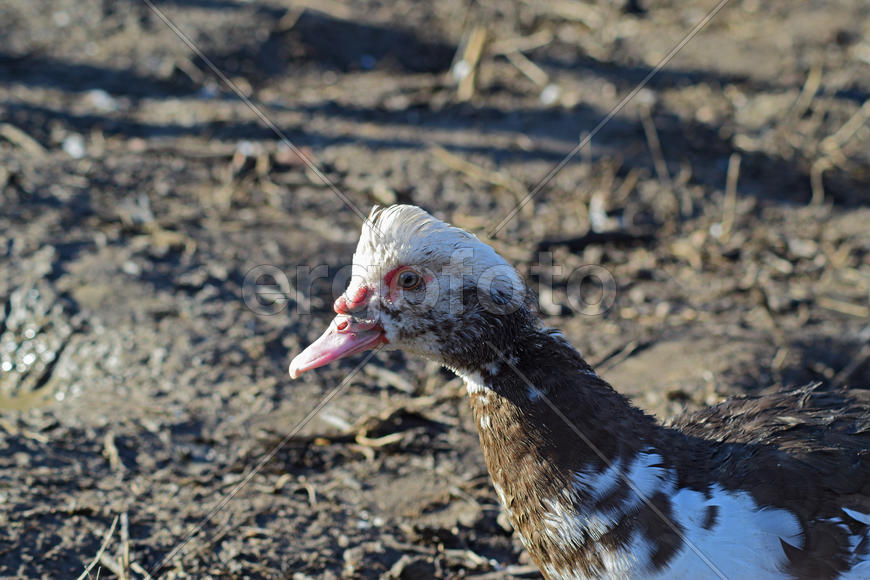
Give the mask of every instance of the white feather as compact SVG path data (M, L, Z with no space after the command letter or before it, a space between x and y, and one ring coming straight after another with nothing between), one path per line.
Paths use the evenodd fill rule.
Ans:
M797 547L803 546L802 530L796 516L782 509L759 509L748 493L724 491L720 486L713 486L709 499L702 492L682 488L672 497L674 522L682 527L686 543L665 571L651 577L665 579L720 579L719 572L727 578L780 579L790 578L783 571L787 561L779 539ZM708 506L717 506L717 521L710 531L702 527Z
M784 572L786 557L779 539L797 547L803 546L802 530L796 516L782 509L760 509L748 493L727 491L715 485L708 495L686 488L676 490L674 471L658 465L662 459L656 452L639 453L623 474L619 460L599 473L574 474L574 487L591 495L596 500L604 497L614 485L625 484L625 478L632 483L632 491L622 504L605 512L594 510L579 514L565 507L567 502L551 499L542 502L547 509L544 520L545 533L554 541L567 545L585 545L596 550L605 568L596 572L594 578L642 578L698 580L727 578L780 579L789 578ZM661 492L671 496L673 522L682 532L685 542L663 571L652 571L647 565L654 546L639 533L635 533L628 545L620 550L599 550L594 540L612 529L623 515L639 508L644 499ZM557 569L551 565L546 571L553 579L583 578L577 571ZM717 506L717 518L711 530L703 527L710 506ZM862 576L843 576L856 579Z
M844 507L841 509L850 517L855 520L867 526L870 526L870 514L866 514Z

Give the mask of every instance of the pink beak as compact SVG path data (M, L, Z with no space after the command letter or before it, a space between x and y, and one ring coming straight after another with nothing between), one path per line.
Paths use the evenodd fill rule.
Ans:
M388 342L383 329L379 324L368 321L356 319L350 314L350 310L356 310L363 305L364 292L358 301L349 305L343 296L336 301L335 309L339 314L320 337L292 360L289 369L290 376L294 379L304 372L323 366L331 362L374 348L379 344Z

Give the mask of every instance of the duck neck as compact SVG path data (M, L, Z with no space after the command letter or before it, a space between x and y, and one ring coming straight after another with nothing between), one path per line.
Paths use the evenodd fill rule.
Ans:
M636 531L630 525L618 531L622 514L638 510L639 496L625 483L630 477L636 480L647 467L649 486L642 493L654 498L656 482L670 477L661 454L668 431L658 427L652 418L636 408L595 373L576 350L557 333L536 329L521 337L491 361L463 372L485 458L496 492L533 558L543 570L587 561L594 576L595 566L594 544L607 533L628 534ZM664 550L676 549L676 540Z
M522 430L525 441L535 441L537 450L556 465L574 471L587 464L595 467L648 447L655 447L665 432L652 418L634 406L600 377L573 347L559 333L544 329L533 329L500 352L492 349L493 357L491 361L460 372L464 378L485 447L498 442L501 446L520 443L513 439L491 441L486 432L508 427ZM485 430L487 417L498 423Z

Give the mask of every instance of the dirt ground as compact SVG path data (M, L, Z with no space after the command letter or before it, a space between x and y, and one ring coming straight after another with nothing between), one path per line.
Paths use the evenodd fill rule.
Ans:
M0 10L0 577L77 578L90 563L90 578L374 578L537 578L499 512L459 381L435 366L394 353L380 353L299 433L290 432L355 367L355 359L289 381L287 364L330 320L334 273L350 259L361 221L143 0L10 0ZM732 0L491 242L540 290L547 325L558 326L615 387L661 418L744 393L815 381L866 388L870 381L870 18L867 1ZM714 7L711 1L442 2L176 0L156 2L158 9L356 205L410 201L484 237ZM567 274L588 263L605 267L616 283L613 305L594 315L570 309ZM286 272L288 301L274 314L246 305L246 274L260 264ZM304 274L319 264L331 268L327 278Z

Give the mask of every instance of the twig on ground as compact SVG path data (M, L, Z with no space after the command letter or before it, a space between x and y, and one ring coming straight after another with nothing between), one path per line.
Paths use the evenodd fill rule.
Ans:
M820 307L831 310L859 318L870 318L870 307L824 296L819 296L816 301Z
M640 114L642 124L649 148L652 155L656 172L663 185L667 187L671 187L671 180L661 145L658 136L654 121L650 111L647 107L642 107Z
M152 580L152 576L137 562L134 562L130 564L131 570L143 576L144 580Z
M363 372L367 375L377 380L383 385L392 387L405 393L413 394L417 392L417 387L410 381L404 378L401 374L382 367L372 365L365 368Z
M859 109L836 132L822 140L821 147L822 151L829 153L838 149L850 139L851 139L870 117L870 99L867 99Z
M538 86L545 87L549 84L549 75L541 68L529 59L519 50L515 50L504 54L511 64L515 67L525 76Z
M100 555L99 560L100 564L114 574L119 579L125 578L123 570L116 559L105 552Z
M109 530L104 537L102 544L94 558L86 567L82 574L78 578L77 580L85 580L85 578L89 578L90 571L101 561L101 558L107 547L113 535L120 517L115 516Z
M814 161L810 170L810 176L812 195L810 205L819 206L824 202L825 194L823 179L823 173L828 169L845 166L848 158L840 148L854 136L870 117L870 99L867 99L862 105L838 130L821 141L819 148L822 156Z
M632 168L625 177L622 182L622 183L612 196L612 203L617 206L621 206L624 205L630 194L637 184L639 179L639 170Z
M206 80L204 73L194 63L190 58L180 57L173 64L177 70L183 72L192 81L197 85L202 85Z
M120 517L121 528L120 535L122 546L122 552L119 558L120 562L120 571L119 580L130 580L130 545L129 522L129 517L127 512L123 512Z
M306 480L304 476L300 476L296 489L304 489L307 495L309 504L312 507L316 506L318 502L316 489L312 483ZM274 487L276 494L291 478L290 474L283 474L276 483ZM279 487L278 483L282 483Z
M553 33L549 30L545 29L523 37L515 37L491 42L488 48L488 53L494 55L503 55L518 51L528 51L545 46L553 41L554 37Z
M405 437L406 432L402 431L375 438L371 438L367 436L367 431L365 429L356 434L355 441L360 445L367 447L377 448L387 446L401 441Z
M821 65L815 64L810 70L801 91L789 116L792 119L798 119L805 113L812 103L821 85L822 77L822 69Z
M278 22L276 29L279 32L284 33L288 32L294 28L298 22L305 10L305 7L296 7L294 8L288 8L287 12L282 16Z
M520 199L526 195L526 188L522 183L510 176L504 173L487 169L454 154L439 146L433 146L430 150L435 157L436 157L449 168L462 173L475 181L486 182L509 191Z
M833 166L829 157L826 156L818 159L811 165L810 176L812 195L810 205L816 207L820 206L824 203L825 193L823 179L823 172Z
M559 0L543 3L533 3L526 0L526 3L532 4L536 8L540 9L542 14L547 14L556 16L561 19L577 22L592 30L599 30L605 21L605 14L601 9L594 5L583 2L571 0Z
M853 358L851 362L838 372L834 377L832 381L835 386L847 386L848 381L854 373L870 359L870 345L865 345L855 358Z
M109 463L113 470L122 472L126 469L122 461L117 447L115 441L115 435L113 431L110 430L106 432L104 439L104 453L109 462Z
M600 372L606 372L616 367L634 355L644 350L654 343L651 340L643 341L635 339L616 349L607 354L592 366Z
M641 107L640 117L644 131L653 160L655 169L661 183L671 194L677 210L681 215L689 215L690 209L681 199L674 185L670 175L652 115L648 107Z
M444 549L443 553L446 557L455 559L471 565L470 567L488 567L491 565L488 559L478 554L470 549L463 549Z
M457 92L457 99L461 102L470 100L474 95L476 88L477 71L486 41L488 31L482 26L476 25L471 31L465 44L462 58L453 65L453 74L459 81Z
M725 195L723 205L723 212L722 225L720 239L722 243L728 243L736 216L737 194L737 187L741 162L741 154L734 152L729 159L729 164L727 169Z
M36 139L32 137L23 130L16 126L8 123L0 123L0 135L11 143L17 146L26 152L37 157L44 157L46 154L46 150Z

